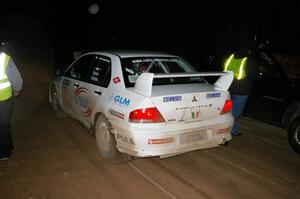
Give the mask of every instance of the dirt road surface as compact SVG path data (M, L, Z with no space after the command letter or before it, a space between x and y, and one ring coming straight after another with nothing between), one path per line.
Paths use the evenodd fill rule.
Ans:
M27 118L13 122L13 132L15 144L15 149L12 157L7 161L0 161L0 199L18 198L31 199L53 199L60 198L64 199L135 198L139 199L150 198L181 198L185 199L210 198L300 198L300 156L293 152L287 142L285 131L279 128L245 117L240 120L242 136L234 137L227 147L223 146L207 150L201 150L164 159L150 158L128 160L126 156L120 156L117 160L109 161L101 159L97 152L94 138L77 122L62 113L58 114L53 112L46 98Z

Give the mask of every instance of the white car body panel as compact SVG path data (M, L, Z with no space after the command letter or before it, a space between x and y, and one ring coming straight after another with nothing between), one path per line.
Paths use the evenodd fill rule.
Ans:
M138 157L146 157L155 156L166 157L195 150L213 147L217 146L232 139L230 133L233 123L233 118L230 112L225 114L220 114L222 110L225 100L231 99L228 90L233 78L232 73L214 73L164 74L142 73L137 79L134 87L126 88L120 58L129 57L173 57L177 58L177 56L159 53L121 52L93 52L82 55L102 55L110 59L111 67L111 75L110 82L107 88L103 87L97 85L63 76L57 77L51 82L50 89L55 86L58 92L59 98L59 102L64 112L79 120L88 128L93 128L97 114L103 114L108 120L111 123L117 144L117 149L122 152ZM221 76L213 86L207 83L163 85L152 85L153 78L172 77L177 77ZM156 107L164 118L165 122L161 123L133 123L129 122L129 115L132 110Z

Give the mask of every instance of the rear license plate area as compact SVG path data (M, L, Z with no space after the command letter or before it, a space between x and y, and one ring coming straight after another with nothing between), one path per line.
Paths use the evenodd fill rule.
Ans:
M202 132L197 132L191 133L180 135L179 140L180 140L180 144L187 144L196 142L206 140L207 138L207 132L205 131L200 131Z

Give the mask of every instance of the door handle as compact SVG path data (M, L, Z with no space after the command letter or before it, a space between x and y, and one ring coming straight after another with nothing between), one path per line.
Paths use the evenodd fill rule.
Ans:
M102 92L97 90L93 92L98 95L102 95Z
M78 83L74 83L74 87L78 88L79 86L79 84Z

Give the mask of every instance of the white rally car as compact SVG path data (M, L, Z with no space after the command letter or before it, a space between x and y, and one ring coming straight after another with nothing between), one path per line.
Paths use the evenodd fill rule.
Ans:
M50 84L49 93L50 102L52 103L54 110L62 110L83 123L85 127L91 130L96 139L98 151L103 158L109 159L114 158L118 151L137 157L143 157L156 156L165 157L200 149L215 147L232 139L230 132L233 124L233 118L231 112L232 104L228 90L233 78L232 72L198 73L180 57L168 54L152 52L128 51L106 51L104 52L93 52L84 54L71 64L63 74L56 76ZM210 84L204 80L206 76L217 76L215 84Z

